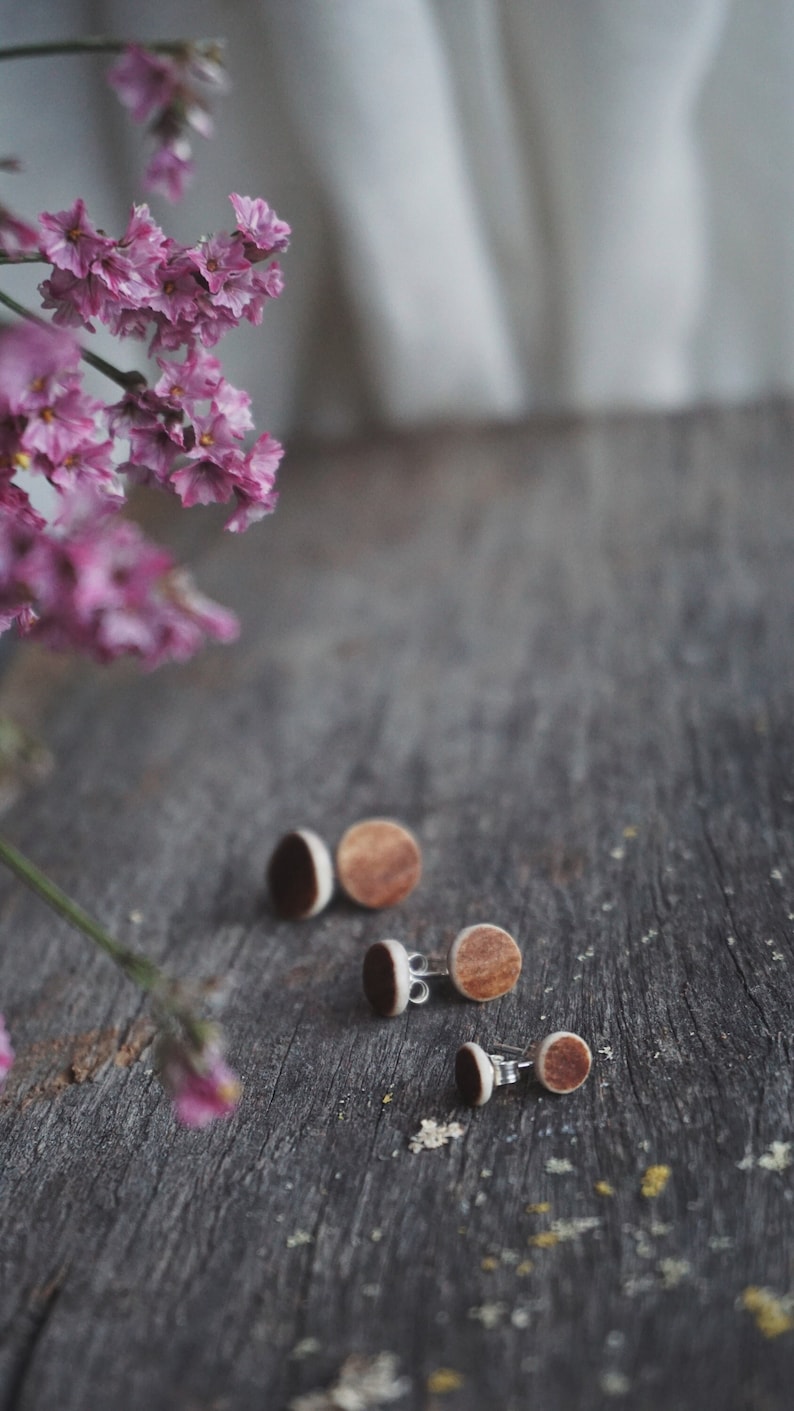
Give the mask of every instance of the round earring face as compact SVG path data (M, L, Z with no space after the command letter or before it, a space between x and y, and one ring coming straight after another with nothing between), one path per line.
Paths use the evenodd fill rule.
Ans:
M497 998L513 989L520 975L522 964L521 952L513 937L501 928L488 924L478 924L462 930L451 945L447 958L449 975L456 989L467 998L482 1002Z
M534 1055L534 1070L539 1081L548 1091L558 1094L566 1094L574 1091L581 1086L589 1075L592 1059L590 1048L581 1037L568 1031L558 1031L541 1040Z
M412 981L408 955L402 944L395 940L386 940L372 944L364 956L362 979L365 996L374 1010L383 1017L394 1017L404 1012L409 1003Z
M494 1072L493 1065L487 1053L476 1042L465 1043L457 1052L455 1064L455 1078L458 1089L464 1101L470 1106L480 1106L488 1102L492 1094L494 1085Z
M273 907L278 915L289 920L307 919L319 913L327 904L333 892L333 868L330 851L322 839L310 829L301 829L286 834L277 845L270 858L267 869L267 883Z
M417 840L408 829L393 820L373 818L352 825L343 835L336 852L337 873L341 886L352 899L365 907L376 909L392 906L406 898L419 882L422 869L421 851Z

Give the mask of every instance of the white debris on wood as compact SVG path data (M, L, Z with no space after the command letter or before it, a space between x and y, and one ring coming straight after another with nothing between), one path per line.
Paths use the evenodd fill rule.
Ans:
M794 1162L791 1153L792 1143L777 1141L771 1143L766 1152L758 1158L757 1165L766 1170L781 1172L791 1167Z
M626 1395L629 1391L631 1384L629 1380L624 1374L617 1371L609 1371L602 1374L599 1380L600 1388L604 1395L617 1397Z
M411 1152L416 1153L426 1149L434 1149L444 1146L451 1140L457 1140L464 1135L465 1128L459 1122L440 1123L433 1119L421 1119L420 1130L412 1136L409 1142L409 1148Z
M313 1237L310 1232L299 1229L286 1238L286 1244L287 1248L293 1248L308 1245L313 1243Z
M467 1313L469 1318L480 1322L486 1330L491 1330L497 1326L504 1316L507 1310L506 1305L502 1302L493 1302L470 1308Z
M755 1165L765 1170L781 1173L794 1165L794 1157L792 1157L792 1142L786 1142L774 1140L763 1154L757 1158L750 1151L746 1152L742 1160L736 1163L738 1170L751 1170Z
M691 1273L691 1264L685 1259L666 1258L659 1261L657 1267L660 1274L663 1289L673 1289L686 1277Z
M322 1346L318 1339L311 1337L306 1337L295 1344L290 1354L290 1359L295 1360L302 1360L319 1352Z
M398 1360L393 1353L383 1352L373 1357L351 1356L342 1365L337 1382L329 1388L298 1396L289 1402L289 1411L364 1411L394 1402L408 1394L411 1387L410 1378L397 1376Z
M574 1171L574 1167L568 1158L549 1158L545 1164L545 1169L547 1173L552 1175L569 1173Z
M591 1216L586 1217L577 1217L566 1219L558 1219L551 1222L550 1231L555 1234L560 1242L572 1241L581 1235L598 1228L603 1224L602 1218Z

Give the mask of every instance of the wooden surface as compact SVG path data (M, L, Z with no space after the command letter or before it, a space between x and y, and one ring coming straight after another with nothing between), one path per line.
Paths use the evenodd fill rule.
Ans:
M794 1365L793 1304L778 1303L794 1290L792 1067L794 936L794 423L786 408L435 435L291 456L276 517L243 539L215 538L197 565L201 584L242 613L241 643L149 677L14 658L4 699L41 731L57 762L49 781L27 790L5 817L5 832L109 926L181 974L229 974L229 1054L247 1084L239 1116L204 1133L178 1129L153 1074L137 993L12 878L1 878L0 998L20 1056L0 1108L0 1411L279 1411L303 1393L332 1384L349 1353L393 1352L411 1387L394 1405L424 1411L579 1411L623 1405L635 1411L789 1411ZM394 815L418 833L426 862L421 887L396 910L372 914L340 901L311 923L276 922L262 896L265 859L282 831L308 825L334 843L357 817ZM521 942L525 966L516 992L480 1008L448 992L392 1021L374 1018L360 994L361 955L379 937L442 952L461 926L484 920L506 927ZM558 1100L522 1083L473 1114L459 1104L452 1082L454 1053L463 1040L520 1042L561 1027L584 1034L596 1056L588 1084ZM464 1135L415 1154L408 1144L424 1118L461 1123ZM657 1196L649 1166L671 1169Z

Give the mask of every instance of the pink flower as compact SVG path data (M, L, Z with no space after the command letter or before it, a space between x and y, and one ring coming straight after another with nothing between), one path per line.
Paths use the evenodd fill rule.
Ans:
M79 347L73 336L65 331L45 327L40 324L26 321L13 326L0 336L0 414L10 414L14 416L35 414L50 400L64 375L74 370L79 365Z
M7 207L0 205L0 253L12 259L27 253L35 253L39 248L39 233L37 228L15 215Z
M275 510L278 498L275 483L276 472L283 454L281 443L265 432L254 444L247 456L235 491L238 507L225 527L229 532L240 533Z
M224 503L231 498L239 481L239 470L242 465L242 455L231 456L227 455L220 459L202 458L193 460L178 469L171 475L171 483L186 509L198 504Z
M45 520L32 506L26 492L0 474L0 517L5 518L9 524L16 522L21 525L36 529L44 528Z
M189 580L174 574L170 554L145 540L138 527L110 512L106 496L85 495L73 498L69 511L63 515L57 533L0 514L0 611L8 617L16 616L28 635L57 650L76 649L103 663L124 655L138 656L149 669L169 660L186 660L204 644L206 637L228 642L238 633L235 617L192 590Z
M243 252L243 242L238 238L221 232L207 238L191 249L189 253L202 275L211 294L216 297L229 282L237 279L248 272L250 265Z
M245 256L253 263L265 259L270 255L287 249L291 232L290 226L278 218L276 214L263 199L244 196L232 193L229 198L235 213L238 231L246 239Z
M91 277L82 280L69 271L55 268L50 277L38 286L43 308L54 311L54 324L64 327L83 327L92 332L96 331L93 320L106 305L106 290L97 287Z
M187 134L190 129L204 137L212 136L213 122L201 88L222 88L224 79L220 47L216 42L203 45L186 45L179 52L169 55L155 54L137 45L129 46L122 57L109 71L109 80L135 121L147 123L149 133L157 145L144 173L147 189L158 191L172 201L180 200L193 173L193 164Z
M257 326L261 323L265 305L268 299L277 297L283 292L283 275L278 262L274 260L270 266L264 271L252 270L251 281L251 297L244 311L244 316L252 325Z
M114 443L110 440L98 441L89 438L72 446L59 463L37 466L60 491L91 489L102 493L108 502L114 501L120 510L124 503L124 493L119 484L111 458Z
M51 263L80 277L84 277L88 274L95 259L112 246L113 242L96 230L87 218L85 204L82 198L77 198L71 209L54 213L42 212L38 218L43 231L41 247Z
M118 248L125 252L133 265L141 272L151 276L167 258L169 243L162 230L152 218L147 204L132 206L126 230L118 242Z
M136 44L127 47L122 55L107 73L108 82L115 90L122 103L129 109L135 122L143 123L171 103L179 86L179 71L174 58L153 53Z
M241 433L227 417L214 409L208 416L196 416L193 421L194 445L186 450L187 457L195 460L206 458L222 463L225 453L230 451L235 453L239 451L238 443Z
M228 386L223 379L220 361L214 357L197 350L190 353L183 363L160 358L156 359L163 374L154 386L154 393L174 408L189 408L196 403L212 398L221 386ZM240 397L247 398L247 393L240 393Z
M147 190L162 194L172 203L178 203L182 198L193 177L195 167L191 155L189 143L182 138L174 138L157 149L148 162L145 170L144 185Z
M37 453L46 457L54 465L60 464L92 438L95 427L94 414L99 408L99 404L87 398L78 386L71 386L52 397L46 405L39 408L31 415L21 439L22 448L29 453Z
M5 1024L4 1018L0 1014L0 1092L2 1092L9 1071L13 1063L15 1056Z
M167 260L162 263L156 273L156 287L148 302L148 308L161 315L171 323L181 322L190 325L195 321L197 314L197 297L200 291L195 275L193 263L180 248L170 252Z
M152 420L149 424L131 428L129 433L131 457L125 468L135 467L134 479L139 483L154 483L165 485L182 449L182 428L172 412L171 417L161 420Z
M253 428L253 420L250 409L251 399L248 393L235 387L225 379L221 379L214 393L212 401L212 410L224 418L232 430L233 435L240 437Z
M158 1058L159 1073L164 1089L171 1099L177 1119L185 1126L202 1128L217 1118L230 1116L237 1108L242 1092L242 1086L238 1077L225 1062L218 1040L213 1037L199 1048L172 1038L166 1038L161 1041Z

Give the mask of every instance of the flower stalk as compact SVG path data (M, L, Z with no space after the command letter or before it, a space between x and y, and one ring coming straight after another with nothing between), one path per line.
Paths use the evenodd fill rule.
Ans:
M87 36L79 39L33 43L17 46L0 46L0 61L91 53L122 54L129 47L130 41L106 38L102 36ZM184 40L150 41L141 42L147 51L177 57L182 56L195 46Z
M16 876L61 916L90 939L115 962L127 977L147 992L163 991L170 983L165 975L153 962L117 941L77 903L64 892L30 860L0 835L0 858Z
M201 1016L187 992L150 959L120 943L20 851L0 835L0 860L53 910L95 943L140 989L151 995L160 1032L155 1047L155 1062L164 1087L172 1101L177 1119L189 1127L203 1127L216 1118L230 1116L236 1109L243 1089L237 1076L225 1063L220 1026ZM14 1055L0 1015L0 1091Z

